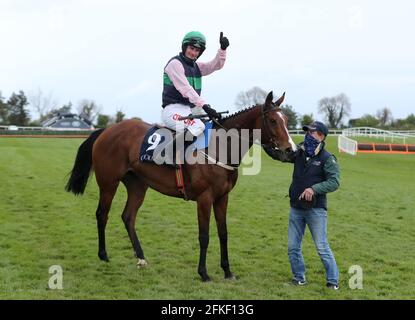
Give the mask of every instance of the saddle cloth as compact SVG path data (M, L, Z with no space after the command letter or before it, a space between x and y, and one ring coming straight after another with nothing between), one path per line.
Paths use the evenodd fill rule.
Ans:
M139 158L141 162L153 162L153 153L157 146L161 143L167 143L174 138L176 133L168 128L155 125L148 130L143 139L140 152ZM186 141L184 146L186 150L191 147L193 151L207 148L209 144L213 125L213 122L205 122L205 129L203 133L197 137L196 141Z

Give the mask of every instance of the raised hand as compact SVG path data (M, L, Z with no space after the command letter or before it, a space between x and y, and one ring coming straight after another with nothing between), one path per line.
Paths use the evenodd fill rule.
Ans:
M220 40L219 38L220 45L222 50L226 50L229 45L229 41L228 38L223 36L223 32L220 32Z

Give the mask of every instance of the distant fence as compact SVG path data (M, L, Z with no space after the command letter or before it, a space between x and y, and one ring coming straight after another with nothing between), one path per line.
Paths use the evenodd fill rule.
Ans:
M343 135L338 135L338 146L339 152L343 152L348 153L355 156L358 151L358 145L357 141L351 139Z
M31 137L42 136L49 137L85 137L87 136L96 129L59 128L45 127L23 127L11 125L8 126L0 125L0 137L16 137L14 136ZM361 137L363 136L380 138L383 139L390 138L392 142L400 138L405 145L406 138L415 138L415 130L399 131L387 131L374 128L362 127L358 128L350 128L339 130L330 129L329 134L334 136L355 137ZM304 135L304 131L301 129L291 129L289 131L290 135Z
M373 153L396 154L415 154L415 145L405 143L408 138L415 139L415 132L411 131L400 132L383 130L375 128L365 127L357 127L355 128L350 128L343 130L341 135L338 138L338 147L340 152L345 152L354 155L358 153ZM366 137L387 140L387 139L392 141L392 143L377 143L368 142L364 143L355 141L350 137ZM403 142L401 143L393 143L396 140Z
M94 130L88 129L82 129L62 128L40 127L28 127L6 126L0 126L0 137L47 137L76 138L87 137Z
M362 153L383 153L392 154L390 153L397 154L415 154L415 145L407 144L397 144L377 143L358 143L357 150L357 152Z
M306 133L301 129L293 129L289 130L290 135L303 135ZM340 135L342 134L342 130L329 130L329 134L332 135Z
M411 131L391 131L374 128L368 127L355 127L353 128L349 128L342 130L342 135L348 137L367 137L381 139L385 141L390 139L392 143L397 140L405 144L408 138L415 138L415 132Z

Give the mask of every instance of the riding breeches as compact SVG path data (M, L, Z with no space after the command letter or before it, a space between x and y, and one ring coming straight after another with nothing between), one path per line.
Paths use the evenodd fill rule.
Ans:
M205 127L204 123L199 119L193 119L179 120L180 117L186 117L192 114L195 115L204 114L203 109L199 107L189 108L191 107L186 105L180 104L170 104L165 107L162 111L162 120L167 127L178 132L182 132L187 128L193 136L198 136L204 131Z

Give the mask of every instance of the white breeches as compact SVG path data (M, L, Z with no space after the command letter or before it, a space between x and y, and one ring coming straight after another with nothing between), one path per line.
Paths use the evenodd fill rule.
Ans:
M181 117L185 117L191 114L196 115L205 113L201 107L190 108L190 106L179 104L171 104L162 109L162 120L167 127L178 132L182 132L187 128L193 136L198 136L204 131L205 127L204 123L199 119L195 119L177 120Z

